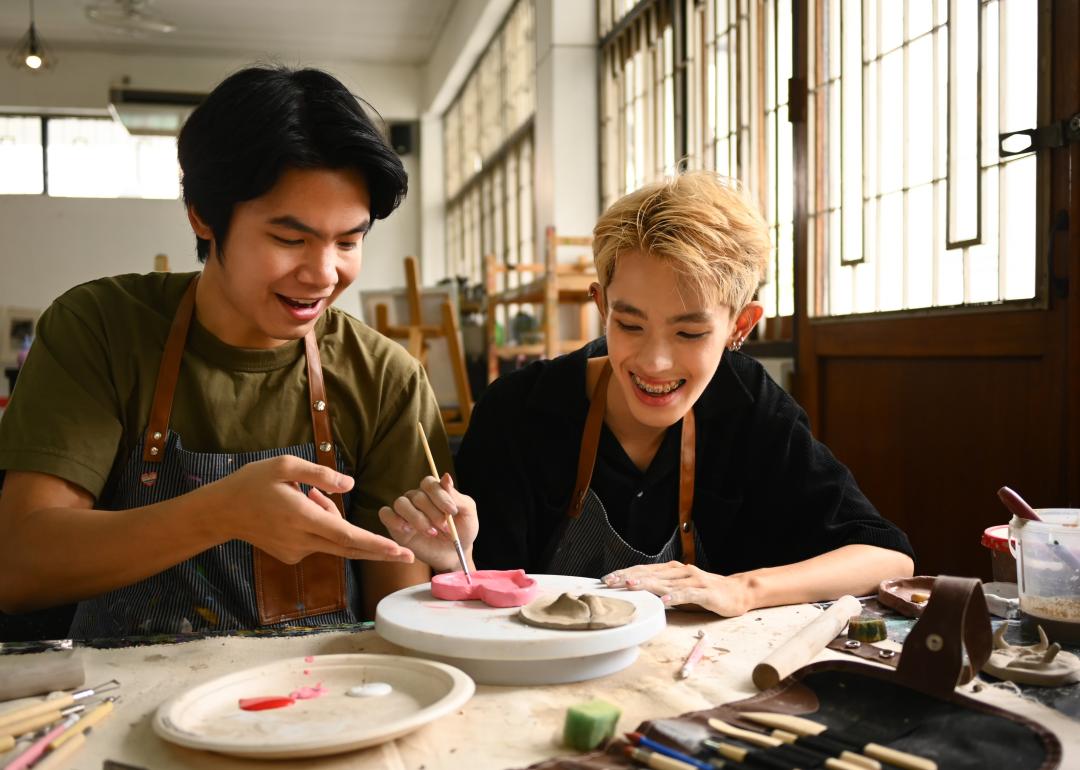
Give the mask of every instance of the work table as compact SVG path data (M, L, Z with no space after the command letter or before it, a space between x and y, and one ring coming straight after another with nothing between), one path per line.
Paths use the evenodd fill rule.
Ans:
M174 746L157 737L150 724L158 705L188 688L238 670L286 658L346 653L400 654L402 650L380 638L374 631L333 631L301 636L261 637L244 636L210 637L179 643L81 650L88 687L116 677L122 684L115 712L95 730L69 766L81 770L98 770L107 758L150 770L195 767L217 769L272 767L277 770L301 767L414 770L522 768L540 760L570 753L557 744L567 706L598 697L617 704L622 710L618 731L630 731L647 719L673 716L748 697L758 692L749 678L754 665L822 610L808 604L756 611L735 619L722 620L710 614L669 612L666 630L643 646L637 662L614 675L586 682L529 688L478 686L474 697L460 710L406 736L374 748L316 759L266 762L233 758ZM996 687L984 687L972 696L994 702L1035 719L1057 734L1064 747L1063 767L1080 767L1080 725L1060 713ZM710 647L690 678L681 681L675 677L700 628L708 631ZM18 665L21 655L0 655L0 677L8 666ZM845 657L826 649L817 659Z

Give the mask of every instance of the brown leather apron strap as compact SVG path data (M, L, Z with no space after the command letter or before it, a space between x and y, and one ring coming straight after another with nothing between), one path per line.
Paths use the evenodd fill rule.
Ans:
M343 609L346 605L347 590L344 559L330 554L320 553L311 554L295 565L288 565L254 548L255 586L260 622L265 625ZM313 330L304 337L308 382L309 407L315 441L317 462L337 473L336 454L318 343ZM344 518L345 512L341 493L329 495Z
M680 453L679 509L679 530L681 542L683 563L694 566L696 559L696 551L692 515L694 495L696 444L696 427L693 407L683 416Z
M327 554L313 554L295 565L287 565L254 548L253 556L256 599L260 622L265 625L344 609L348 605L344 559ZM149 420L144 439L143 461L159 464L163 459L178 375L195 306L196 288L200 277L196 275L187 288L175 313L160 363ZM317 459L324 466L337 470L332 430L317 342L312 331L305 337L310 407L315 438ZM142 483L153 486L157 477L156 470L142 474ZM331 497L344 517L343 501L340 493Z
M337 472L336 454L323 374L317 340L313 330L304 336L308 380L310 413L316 445L318 464ZM344 518L345 514L342 495L338 492L329 495Z
M577 477L567 514L569 518L574 519L580 515L591 483L603 420L606 408L607 387L612 373L611 362L606 362L592 391L590 404L581 440L579 453Z
M194 311L196 290L199 278L197 274L191 281L176 310L166 342L159 368L148 426L144 438L143 462L160 463L163 456L177 380L192 316ZM144 474L143 482L152 485L156 477Z
M604 366L597 382L593 389L579 452L577 476L567 513L569 519L575 519L581 514L590 486L606 407L607 387L612 375L612 368L609 360ZM679 531L684 563L691 565L695 564L696 554L692 516L695 474L696 438L695 418L692 407L683 418L680 454L679 515Z

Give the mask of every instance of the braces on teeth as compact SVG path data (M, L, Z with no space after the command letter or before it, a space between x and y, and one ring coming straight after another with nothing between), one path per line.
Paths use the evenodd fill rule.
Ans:
M664 395L674 391L686 382L683 378L672 383L661 386L651 386L647 384L636 375L632 375L633 381L638 388L652 395Z

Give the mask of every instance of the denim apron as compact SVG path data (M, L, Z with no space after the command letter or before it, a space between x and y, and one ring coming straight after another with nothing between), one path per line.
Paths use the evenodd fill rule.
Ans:
M577 479L565 519L541 571L548 574L563 574L599 578L613 571L640 564L654 564L677 560L708 570L707 560L692 520L695 464L695 421L692 409L683 417L680 452L679 523L662 549L657 554L646 554L627 543L611 525L603 503L590 486L606 405L607 387L613 371L609 361L604 367L592 393L579 453Z
M69 635L76 640L152 634L179 634L209 630L249 629L261 626L282 627L302 618L307 627L357 622L360 593L355 579L342 557L314 553L295 565L286 565L243 541L232 540L213 547L142 581L78 603ZM178 434L169 429L172 401L195 302L196 276L188 287L175 314L160 364L148 426L144 435L119 470L111 493L97 505L104 510L124 510L169 500L227 476L247 463L282 455L293 455L345 473L335 451L317 341L312 330L305 338L309 399L315 442L274 449L237 453L206 453L186 451ZM344 500L337 493L331 497L344 516Z

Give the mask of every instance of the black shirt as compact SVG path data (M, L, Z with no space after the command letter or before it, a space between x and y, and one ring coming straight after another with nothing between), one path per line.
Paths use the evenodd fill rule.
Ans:
M849 544L869 544L913 555L908 539L895 525L881 517L857 486L849 471L812 435L804 412L754 359L726 350L716 373L694 407L697 426L693 519L712 572L727 574L798 562ZM494 382L477 403L456 461L459 489L476 500L481 527L473 552L478 568L542 571L544 558L564 519L575 479L581 437L589 404L585 383L587 358L607 355L603 337L570 354L548 361L539 361ZM606 425L602 431L592 484L617 532L631 545L646 553L657 553L677 526L680 424L670 427L645 473L635 467Z

